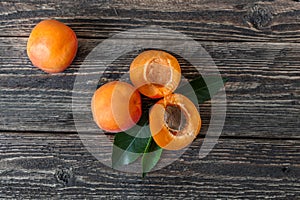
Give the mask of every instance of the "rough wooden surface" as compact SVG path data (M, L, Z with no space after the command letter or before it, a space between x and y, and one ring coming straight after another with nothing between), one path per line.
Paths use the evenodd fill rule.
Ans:
M223 43L201 42L202 46L209 52L223 76L230 79L225 88L227 93L228 111L223 135L238 136L277 137L277 138L292 137L299 138L300 128L299 124L300 94L299 90L300 70L300 59L298 55L300 44L256 43ZM78 72L79 67L93 47L102 41L94 39L81 39L78 55L73 64L65 73L54 75L46 74L32 66L26 55L26 38L5 38L1 37L0 44L2 50L0 60L0 86L2 91L0 95L0 107L2 111L0 117L0 129L5 130L19 130L67 132L75 132L72 111L72 91L75 77L85 75ZM116 72L125 72L138 52L134 52L126 57L116 60L111 67L113 71L107 73L108 81L119 76ZM183 60L179 60L182 66L183 74L188 78L194 78L198 76L192 68ZM203 105L202 110L202 116L206 125L209 123L210 111L209 105ZM97 60L89 63L89 70L91 74L100 70Z
M149 25L159 25L180 31L198 40L211 41L277 41L298 42L300 37L299 28L299 19L298 17L300 6L299 2L291 0L271 0L259 1L248 0L242 1L232 0L228 1L224 0L220 1L198 0L186 1L174 0L170 1L166 0L145 1L141 0L108 0L90 1L82 0L71 2L67 0L57 1L53 0L47 1L43 0L37 1L11 1L5 0L0 3L1 7L0 14L1 36L27 36L34 25L42 19L53 17L57 18L69 24L76 32L80 37L96 37L105 38L113 34L129 28L134 28Z
M300 43L300 2L291 0L222 0L218 1L202 0L183 1L179 0L95 0L91 1L45 0L2 0L0 4L0 199L100 199L196 199L258 199L266 198L297 199L300 195L300 155L299 151L300 127ZM197 138L189 150L172 165L149 174L146 179L141 179L139 175L118 172L105 166L89 153L79 139L74 125L72 109L72 90L76 76L85 76L79 72L80 66L92 49L109 37L124 30L141 27L147 25L156 25L178 31L198 41L212 57L223 77L230 78L225 87L227 95L227 113L225 125L219 143L205 159L198 159L198 153L202 138ZM79 38L79 53L70 68L63 73L52 75L46 74L32 66L26 55L26 42L31 30L37 22L49 18L55 18L65 23L74 29ZM131 53L113 62L114 73L108 71L105 81L117 78L125 71L137 52ZM210 102L201 105L201 115L203 119L203 138L210 119ZM179 58L185 77L192 79L198 75L190 64ZM101 70L94 61L89 63L90 72ZM90 93L85 92L85 98L89 98Z
M171 165L161 170L150 173L144 180L137 174L122 173L110 169L102 164L87 152L76 134L67 135L51 134L1 133L0 137L1 141L0 156L0 198L16 198L20 199L33 198L42 198L66 199L105 197L107 199L122 199L131 198L136 199L159 198L168 199L189 198L193 199L208 198L275 198L296 199L300 194L300 186L299 182L300 166L299 152L300 142L293 140L277 140L243 139L238 140L226 139L221 139L212 152L206 158L199 160L198 153L201 140L197 139L190 148L182 157ZM99 146L107 144L99 142Z

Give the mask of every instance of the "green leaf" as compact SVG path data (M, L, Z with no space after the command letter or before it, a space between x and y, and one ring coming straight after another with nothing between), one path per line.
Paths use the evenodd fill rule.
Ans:
M114 145L122 149L122 150L131 152L136 153L143 153L147 145L149 137L151 137L151 134L149 129L147 125L143 126L145 127L135 127L129 130L129 131L117 133L115 136L114 141Z
M112 166L113 168L117 168L124 165L127 165L133 162L139 158L145 150L147 146L149 139L151 136L150 130L148 125L147 124L147 120L143 119L145 118L144 116L142 120L140 120L139 125L134 126L133 128L125 132L121 132L116 134L114 139L114 143L112 157Z
M135 153L127 151L125 151L122 149L115 146L113 146L112 163L112 168L116 169L124 165L127 165L135 161L140 157L141 153Z
M156 165L158 162L161 156L162 152L162 148L159 147L155 142L152 137L150 139L149 137L148 143L143 155L142 160L142 168L143 172L142 176L145 177L146 173L150 172Z
M186 84L177 89L176 92L184 95L192 100L194 100L195 95L196 95L198 102L194 102L194 103L201 104L208 100L209 100L223 87L225 82L227 82L227 78L220 79L220 77L218 76L210 76L205 78L205 79L201 76L189 82L189 84Z

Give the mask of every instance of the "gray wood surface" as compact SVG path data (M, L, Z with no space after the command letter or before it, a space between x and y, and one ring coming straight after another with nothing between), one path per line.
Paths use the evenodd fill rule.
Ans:
M223 134L229 136L248 136L278 138L292 137L299 138L300 128L299 124L300 96L299 84L300 76L300 59L298 55L300 44L274 43L223 43L201 42L202 46L209 52L218 67L221 74L229 79L225 87L227 94L227 116ZM53 75L49 75L32 66L26 54L26 44L27 38L11 38L1 37L0 46L3 50L0 54L0 85L2 91L0 95L0 107L2 111L0 117L0 129L5 130L20 130L66 132L75 132L72 111L72 94L73 86L76 76L84 76L77 71L88 53L103 40L99 39L80 39L78 54L72 66L64 73ZM117 72L127 71L132 60L138 54L135 52L113 62L111 67L113 71L107 73L107 81L112 80L119 76ZM198 76L190 65L184 61L180 60L184 75L188 78L192 79ZM208 125L210 117L210 107L208 103L201 107L201 115L204 121L204 126ZM91 74L100 70L97 60L89 62L88 66Z
M107 0L91 1L81 0L72 2L67 0L58 1L54 0L27 1L5 0L0 3L1 29L1 36L5 35L20 36L27 36L35 24L42 19L49 18L57 18L69 24L76 32L80 37L96 37L105 38L115 33L132 28L148 25L159 25L177 30L189 35L195 39L207 41L273 41L298 42L299 36L299 18L298 18L300 6L299 2L291 0L265 0L261 1L255 0L246 0L242 1L234 0L223 0L219 1L201 0L184 1L176 0L156 0L152 1L136 0Z
M168 167L151 173L143 180L139 174L122 173L111 169L103 165L89 153L88 153L76 134L52 134L2 133L0 137L1 141L0 156L0 198L17 198L21 199L32 198L44 198L66 199L102 197L108 199L124 199L128 198L139 199L156 198L160 199L183 198L195 199L206 198L238 198L269 198L296 199L300 194L300 186L299 181L300 165L299 152L300 144L299 140L284 140L240 139L241 140L221 139L212 152L204 159L197 158L201 139L196 139L190 148L183 154L181 158ZM106 145L104 142L98 145Z
M222 0L218 1L202 0L183 1L179 0L95 0L91 1L45 0L1 0L0 5L0 199L172 199L260 199L265 198L298 199L300 188L300 139L300 43L300 2L291 0ZM203 123L202 134L176 162L160 170L150 173L144 180L138 174L122 173L108 168L90 154L80 140L75 129L72 108L72 95L73 85L76 77L86 75L79 72L79 68L92 49L110 36L132 28L142 27L148 25L156 25L178 31L199 42L212 57L222 76L229 79L225 86L227 97L227 114L224 128L219 142L206 158L198 159L198 152L210 119L210 101L200 106ZM77 56L69 69L59 74L49 75L32 66L26 54L26 42L32 28L40 21L49 18L55 18L69 25L79 37L79 48ZM108 71L101 83L118 78L125 71L137 52L132 52L114 61L111 66L115 72ZM191 80L198 76L193 66L179 58L185 76ZM89 63L90 73L101 70L95 61ZM92 93L85 92L84 98L88 98ZM84 120L91 120L90 115Z

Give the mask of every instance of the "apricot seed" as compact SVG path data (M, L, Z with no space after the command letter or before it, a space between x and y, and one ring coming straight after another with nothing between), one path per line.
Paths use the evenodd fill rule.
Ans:
M118 81L114 81L106 84L97 89L93 96L91 106L94 120L99 127L104 130L110 132L116 132L125 131L129 129L135 125L139 120L142 114L141 99L140 95L136 89L131 85L127 83Z
M58 21L54 20L44 20L36 25L33 29L29 37L27 45L27 54L33 65L41 69L46 72L51 73L56 73L64 71L72 62L77 52L78 44L76 35L72 29L64 24Z
M178 85L180 81L181 77L181 69L179 64L176 58L170 54L166 52L158 50L149 50L143 52L136 57L133 61L130 66L130 78L132 82L138 89L142 94L148 97L153 98L160 98L165 96L174 92Z
M198 134L200 130L201 126L201 120L200 115L197 109L193 103L186 97L180 94L171 94L166 96L160 100L151 108L149 116L149 123L152 136L156 143L162 148L169 150L178 150L183 148L190 144L194 140Z

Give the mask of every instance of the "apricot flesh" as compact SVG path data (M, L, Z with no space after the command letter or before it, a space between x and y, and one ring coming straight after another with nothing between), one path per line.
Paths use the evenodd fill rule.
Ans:
M142 112L142 107L140 94L138 92L133 86L127 83L118 81L114 81L106 84L97 89L93 96L91 106L92 111L94 120L100 129L110 132L116 132L125 131L129 129L135 125L139 120L141 116Z
M158 50L149 50L143 52L136 57L133 61L130 66L130 78L132 82L138 89L142 94L148 97L153 98L160 98L172 93L176 89L179 84L181 77L181 69L179 64L176 58L170 54L166 52Z
M48 73L56 73L64 71L72 62L75 57L78 47L78 43L76 35L72 29L64 24L56 20L44 20L37 24L33 29L29 37L27 44L27 54L33 65Z
M149 119L149 123L150 129L152 136L155 141L161 148L169 150L178 150L183 148L187 146L195 139L199 132L201 127L201 120L200 115L197 109L193 103L186 97L180 94L170 94L157 102L150 110ZM176 120L176 116L178 117Z

